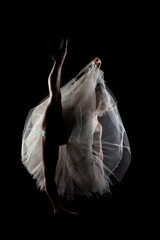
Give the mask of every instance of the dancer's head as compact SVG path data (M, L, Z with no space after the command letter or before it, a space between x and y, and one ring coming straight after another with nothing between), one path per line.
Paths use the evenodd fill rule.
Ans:
M101 66L101 61L98 57L94 57L94 59L93 57L91 61L93 61L97 66L99 69Z

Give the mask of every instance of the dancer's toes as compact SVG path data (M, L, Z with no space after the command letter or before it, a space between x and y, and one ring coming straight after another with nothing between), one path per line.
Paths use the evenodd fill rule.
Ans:
M56 60L54 55L52 55L52 59L54 62L55 64L56 62Z
M74 216L79 215L75 212L73 212L65 208L59 208L61 209L54 210L54 215L76 215Z
M63 49L67 49L68 43L68 39L66 38L67 39L62 39L60 45L59 50Z
M58 50L57 53L52 56L52 59L58 63L58 64L62 64L64 60L67 53L68 39L62 39Z

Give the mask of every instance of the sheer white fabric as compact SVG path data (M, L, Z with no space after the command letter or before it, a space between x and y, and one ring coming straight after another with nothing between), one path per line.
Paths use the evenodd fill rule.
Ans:
M60 146L59 157L56 168L56 179L58 194L73 199L75 195L80 194L90 196L94 193L102 194L110 191L110 185L116 181L121 181L130 163L131 156L128 138L119 113L115 99L105 83L103 71L98 68L94 62L91 62L74 78L61 88L63 111L63 116L69 138L67 144ZM36 181L38 187L44 191L44 180L42 159L41 152L41 124L44 111L48 101L48 96L37 106L29 112L24 128L22 139L22 162L32 176Z

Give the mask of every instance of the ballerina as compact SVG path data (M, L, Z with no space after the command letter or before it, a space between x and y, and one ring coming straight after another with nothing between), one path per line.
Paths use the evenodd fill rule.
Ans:
M30 111L24 129L22 140L22 161L29 172L35 179L39 188L46 191L53 207L54 214L61 213L74 215L78 214L63 207L58 195L64 196L69 199L73 199L76 194L84 195L89 197L94 193L102 194L110 192L111 176L117 181L121 181L130 163L130 148L128 138L118 111L116 103L112 94L105 84L103 77L103 71L100 70L101 64L101 60L97 57L92 60L78 75L61 88L61 75L62 67L67 53L68 39L61 41L60 47L57 53L52 57L53 61L53 66L48 78L49 97L45 99L36 107Z

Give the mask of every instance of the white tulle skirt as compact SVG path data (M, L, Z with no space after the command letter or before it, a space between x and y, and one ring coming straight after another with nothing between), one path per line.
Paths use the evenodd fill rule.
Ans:
M95 63L92 62L85 66L78 75L61 88L62 98L63 116L69 138L67 144L60 146L59 157L56 168L56 173L55 177L57 185L58 194L68 198L73 199L75 195L79 194L87 196L91 196L93 193L102 194L109 192L111 184L117 181L121 181L130 163L131 158L130 149L128 138L120 116L114 96L108 88L104 80L104 75L102 70L98 69ZM41 103L29 112L24 128L22 139L22 162L28 171L36 181L38 188L44 191L44 181L42 157L41 140L42 136L41 131L41 125L43 114L49 99L47 96ZM97 115L98 113L98 124L97 126ZM100 125L101 129L102 134L100 134Z

